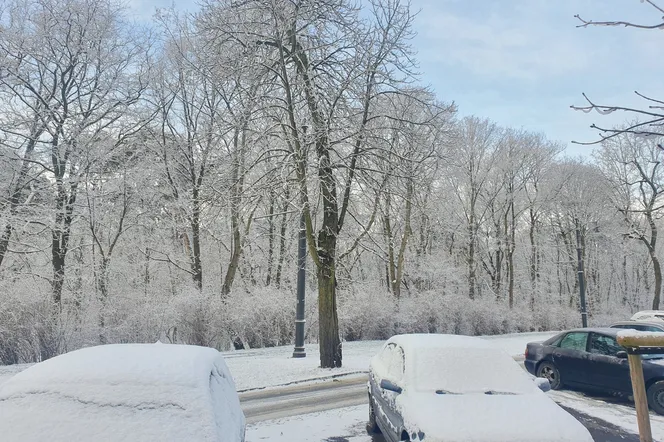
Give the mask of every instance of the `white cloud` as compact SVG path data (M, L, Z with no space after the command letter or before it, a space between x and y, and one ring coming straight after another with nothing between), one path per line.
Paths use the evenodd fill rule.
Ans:
M447 65L460 65L474 74L489 77L510 77L516 79L541 80L589 68L591 63L587 54L597 55L597 49L591 50L581 43L571 20L568 29L561 28L560 23L551 20L549 6L540 7L541 2L520 0L512 3L501 2L505 7L479 14L467 5L460 9L450 2L443 2L426 6L418 20L421 41L427 42L420 55ZM478 6L484 2L473 2Z

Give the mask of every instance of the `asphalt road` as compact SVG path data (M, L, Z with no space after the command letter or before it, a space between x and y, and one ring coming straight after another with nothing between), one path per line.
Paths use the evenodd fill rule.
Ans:
M312 384L298 385L274 389L244 393L239 396L248 424L269 420L346 407L367 404L366 375L362 375L320 382ZM575 410L563 407L574 416L589 430L596 442L639 442L639 437L605 421L586 415ZM329 438L327 442L348 442L347 436L339 435L338 437ZM375 442L386 442L378 433L371 438Z

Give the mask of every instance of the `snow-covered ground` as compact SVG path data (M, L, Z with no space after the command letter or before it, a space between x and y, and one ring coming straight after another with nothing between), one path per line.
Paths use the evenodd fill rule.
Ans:
M326 441L333 437L350 442L371 442L372 438L367 434L366 425L368 414L368 409L366 405L361 405L298 416L290 418L276 420L248 426L246 436L246 442L274 441L279 442L311 442Z
M632 433L638 434L638 430L636 414L634 406L624 401L615 400L605 401L600 398L589 397L585 394L581 392L565 390L549 392L550 397L560 404L588 415L609 422L626 430ZM651 425L653 436L656 440L664 441L664 417L651 412L650 417Z
M319 351L317 343L306 345L307 358L292 359L293 346L225 352L224 357L235 380L238 391L244 391L310 381L354 373L367 372L370 360L379 350L385 341L359 341L343 343L343 367L339 369L319 369ZM507 352L516 359L522 359L527 342L541 341L553 336L557 332L538 332L490 336L485 337Z

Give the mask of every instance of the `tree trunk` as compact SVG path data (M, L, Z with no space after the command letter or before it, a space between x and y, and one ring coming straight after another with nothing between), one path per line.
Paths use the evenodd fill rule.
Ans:
M285 259L286 247L287 220L287 216L289 193L289 188L286 188L285 200L282 213L280 232L279 257L276 270L275 277L275 283L278 288L280 286L283 264Z
M66 266L66 256L68 252L71 228L74 206L76 199L77 183L70 183L69 195L67 191L60 175L56 180L57 192L56 203L55 207L56 211L54 227L52 231L51 258L53 271L52 288L53 301L58 312L62 312L62 292L64 283Z
M515 249L515 229L516 217L514 209L514 202L512 198L510 202L511 220L508 253L508 285L508 298L509 308L512 309L514 305L514 283L515 279L514 274L514 262L513 258ZM513 192L512 197L513 199Z
M274 244L275 240L274 235L275 226L273 216L274 218L275 193L273 187L271 187L269 193L270 197L270 201L268 217L268 248L267 269L267 273L265 285L268 286L270 285L272 278L272 272L274 252Z
M240 232L237 218L233 215L232 218L233 242L231 251L231 255L225 276L221 291L222 297L225 297L229 295L239 264L240 257L242 249Z
M203 285L203 272L201 260L200 231L200 208L199 189L197 185L194 185L192 192L192 215L190 221L192 232L192 252L191 263L193 280L199 291L202 291Z
M475 265L475 228L474 205L471 208L468 229L468 255L467 259L468 271L468 291L470 299L475 299L476 272Z
M317 272L318 282L319 332L319 343L321 367L326 368L334 368L342 366L342 359L341 344L338 329L338 321L336 305L335 271L333 262L322 263Z
M662 284L662 276L660 263L653 250L650 254L653 265L654 274L655 278L655 287L653 300L652 307L653 310L659 310L660 306L660 300Z
M0 236L0 267L1 267L7 252L9 243L13 230L13 222L12 217L16 214L20 199L21 192L27 183L27 177L33 152L38 139L43 132L43 126L37 126L38 121L41 116L36 116L35 121L35 125L31 132L21 164L14 188L11 193L9 200L9 219L5 226L2 236Z
M342 366L342 352L339 334L337 314L335 273L336 267L336 245L338 229L338 211L336 191L336 184L331 165L327 140L325 136L321 135L317 144L317 148L319 160L319 180L323 203L323 222L318 235L318 252L319 268L318 272L319 284L319 340L321 364L321 368L336 368Z
M386 213L383 217L383 228L386 240L387 252L387 262L386 266L387 270L388 287L388 291L391 291L398 299L399 295L398 288L395 288L396 279L395 270L395 264L394 245L392 233L391 224L389 213ZM390 207L389 200L389 195L386 204L386 212L388 212Z
M408 181L405 206L405 223L404 230L402 235L400 247L397 259L397 263L396 274L394 282L394 294L398 299L400 296L400 290L403 278L404 264L404 259L406 247L411 234L411 220L413 189L412 179Z
M241 127L235 131L234 140L235 158L233 159L232 180L233 180L231 200L231 226L233 238L233 243L230 261L227 268L224 282L221 289L222 297L226 296L230 293L240 261L243 247L243 238L241 232L241 220L240 205L244 186L244 150L246 143L246 137L247 123L245 122ZM251 222L250 218L246 227L247 231Z
M529 227L530 253L530 273L531 285L534 293L536 288L537 266L537 250L535 238L536 221L534 212L532 208L530 208L530 223Z

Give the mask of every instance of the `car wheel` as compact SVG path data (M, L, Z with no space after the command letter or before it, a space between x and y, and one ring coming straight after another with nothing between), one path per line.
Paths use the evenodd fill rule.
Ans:
M647 398L649 406L657 413L664 416L664 381L658 381L653 384L648 388L647 393Z
M373 399L369 395L369 415L368 430L372 433L380 433L380 429L378 426L376 419L373 403Z
M544 362L539 365L537 372L537 376L542 378L546 378L550 383L551 389L556 390L560 389L563 385L561 379L560 373L557 367L553 363L549 362Z

